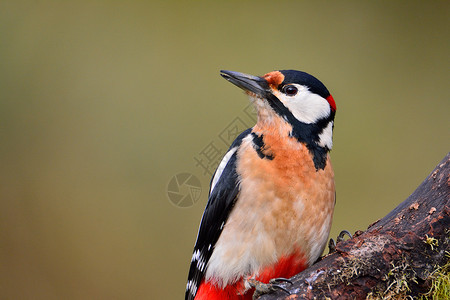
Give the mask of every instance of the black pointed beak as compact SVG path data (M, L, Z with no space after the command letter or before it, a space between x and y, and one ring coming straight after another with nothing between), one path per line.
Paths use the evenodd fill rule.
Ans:
M227 80L245 91L253 93L263 98L267 98L267 94L271 92L268 83L264 78L246 74L232 71L220 70L220 75Z

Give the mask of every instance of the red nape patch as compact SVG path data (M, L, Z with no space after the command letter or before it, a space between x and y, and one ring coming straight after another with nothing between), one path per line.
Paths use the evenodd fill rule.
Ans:
M244 289L244 280L242 279L231 285L229 285L222 289L210 282L202 282L198 290L195 300L251 300L254 292L253 288L246 291L246 294L241 294ZM307 264L305 259L297 253L284 257L283 257L275 264L262 270L255 280L265 283L267 283L273 278L289 278L299 273L307 268Z
M331 96L333 95L329 95L326 99L329 103L333 111L336 111L336 104L333 97Z
M280 72L278 71L274 71L264 75L263 77L273 89L277 87L282 83L284 79L284 75Z

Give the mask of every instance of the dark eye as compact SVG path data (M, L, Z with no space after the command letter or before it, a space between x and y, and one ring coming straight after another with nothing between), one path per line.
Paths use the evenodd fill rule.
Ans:
M287 85L282 88L282 92L289 96L293 96L297 94L298 90L295 86L291 85Z

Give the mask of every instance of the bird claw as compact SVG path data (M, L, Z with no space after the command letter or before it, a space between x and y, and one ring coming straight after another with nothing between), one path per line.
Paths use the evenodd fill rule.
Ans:
M270 279L269 283L271 284L284 283L288 283L292 285L294 283L289 279L281 277L277 278L274 278Z
M251 287L255 288L255 292L253 294L252 299L255 300L262 295L273 292L281 290L290 295L290 292L279 284L282 283L287 283L292 284L294 283L290 280L285 278L274 278L269 281L270 282L266 284L251 278L247 280L247 281Z
M352 238L352 234L348 231L346 230L342 230L344 231L341 231L336 239L336 242L331 238L328 245L329 249L329 254L330 254L336 251L336 246L338 242L344 241L346 234L350 239Z

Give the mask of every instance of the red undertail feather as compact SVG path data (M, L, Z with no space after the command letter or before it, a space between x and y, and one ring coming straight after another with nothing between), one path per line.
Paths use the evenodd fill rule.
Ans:
M243 278L231 285L227 285L223 290L210 281L201 283L198 290L195 300L251 300L254 290L253 288L248 290L242 296L242 292L244 289L244 280ZM298 253L289 256L281 258L275 265L265 268L255 279L264 283L268 283L270 279L282 277L289 278L293 276L307 268L306 259L299 259Z

